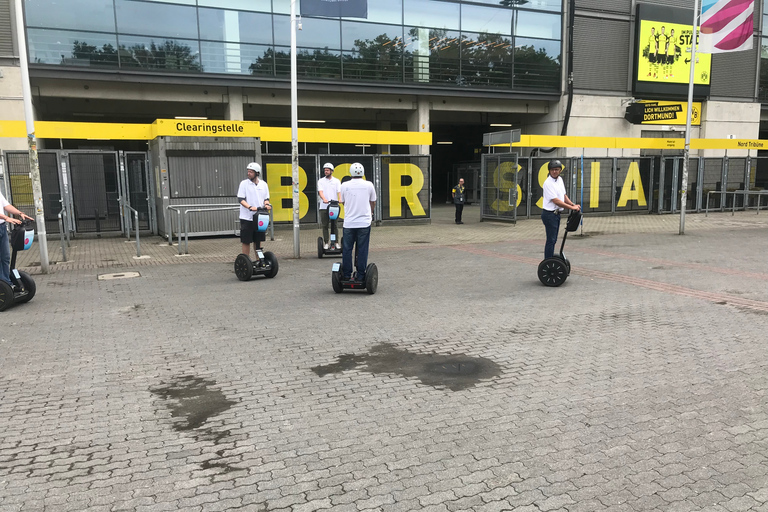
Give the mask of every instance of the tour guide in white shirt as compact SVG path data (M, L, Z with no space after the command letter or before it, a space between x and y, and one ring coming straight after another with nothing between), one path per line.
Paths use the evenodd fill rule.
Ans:
M342 277L346 280L352 279L353 263L352 253L354 244L357 245L356 281L364 282L369 248L370 232L373 212L377 198L373 183L364 180L364 167L359 163L353 163L350 167L350 174L352 179L342 184L339 201L344 205L343 242L342 255Z
M328 209L330 201L337 200L341 184L337 178L333 177L334 167L331 163L325 163L323 167L324 177L318 180L317 187L318 193L320 200L319 208L324 242L324 249L329 249L329 223L330 225L330 233L336 236L336 247L339 247L337 224L337 219L330 219Z
M560 213L563 209L576 210L581 210L580 206L573 203L566 195L564 182L560 175L563 169L562 163L558 160L553 160L548 164L549 176L543 185L543 190L542 221L545 226L546 232L545 259L553 256L560 224Z
M261 248L261 242L265 240L265 233L257 231L253 218L255 210L262 207L272 209L269 200L269 190L266 182L260 180L261 166L255 162L250 162L247 167L248 178L242 181L239 186L237 195L240 205L240 236L243 254L248 255L250 244L254 243L254 256L258 257L256 251Z

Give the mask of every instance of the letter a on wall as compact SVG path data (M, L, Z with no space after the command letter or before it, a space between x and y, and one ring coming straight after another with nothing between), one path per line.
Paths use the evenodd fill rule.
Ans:
M625 207L630 200L636 200L639 206L646 206L646 200L640 175L639 167L637 162L631 162L629 168L624 184L622 188L620 197L616 207Z
M367 0L301 0L300 5L300 15L305 16L345 17L367 18Z

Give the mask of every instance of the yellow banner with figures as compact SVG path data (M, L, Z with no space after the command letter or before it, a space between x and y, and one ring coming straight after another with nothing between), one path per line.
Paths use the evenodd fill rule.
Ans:
M648 82L689 84L691 54L691 43L693 36L692 25L688 25L648 20L641 20L638 50L637 80ZM697 51L694 75L694 84L709 85L711 73L711 54L704 54Z

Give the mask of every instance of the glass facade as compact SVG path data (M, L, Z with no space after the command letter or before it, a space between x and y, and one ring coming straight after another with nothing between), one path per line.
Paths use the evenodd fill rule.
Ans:
M481 0L471 1L425 0L368 0L368 19L304 17L297 35L297 58L299 79L397 83L424 86L433 85L470 88L560 92L562 23L561 0ZM30 62L36 64L200 73L233 74L284 78L290 75L290 0L25 0Z

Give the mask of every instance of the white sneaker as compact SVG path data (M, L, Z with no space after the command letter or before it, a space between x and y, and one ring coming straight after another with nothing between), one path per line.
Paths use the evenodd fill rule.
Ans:
M325 243L323 247L324 247L325 250L328 250L329 248L329 244L327 243Z

